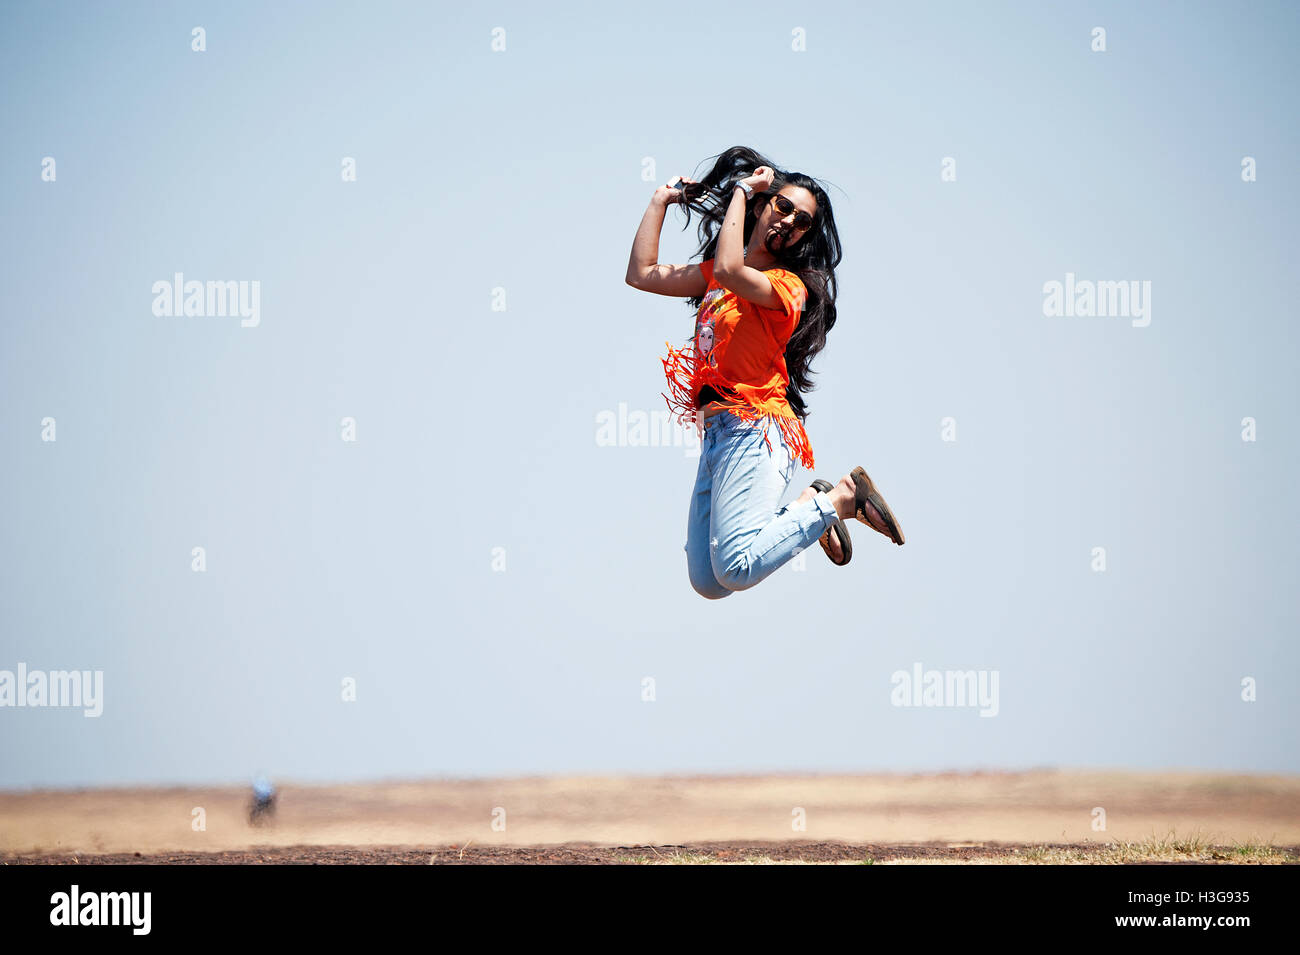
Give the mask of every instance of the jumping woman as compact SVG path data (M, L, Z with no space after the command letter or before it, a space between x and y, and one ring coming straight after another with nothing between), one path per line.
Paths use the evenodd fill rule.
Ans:
M713 600L756 585L817 539L834 564L847 565L853 552L844 519L855 518L902 546L905 540L896 520L864 469L858 466L834 484L818 478L797 499L777 510L799 463L812 471L815 462L802 422L808 416L802 392L811 390L810 365L836 321L834 268L841 262L841 248L828 196L817 182L802 173L781 171L751 148L736 146L722 153L702 182L683 178L655 190L634 240L626 280L635 289L689 300L696 314L694 337L680 349L670 346L663 365L672 397L663 396L681 424L698 428L702 449L689 511L685 548L690 582L698 593ZM658 264L658 243L668 205L677 204L701 214L699 264Z

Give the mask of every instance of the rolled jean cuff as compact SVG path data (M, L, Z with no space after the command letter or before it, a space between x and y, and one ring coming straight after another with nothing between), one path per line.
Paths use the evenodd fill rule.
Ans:
M815 493L813 500L816 504L817 508L825 522L825 527L828 528L838 516L826 492L819 491Z

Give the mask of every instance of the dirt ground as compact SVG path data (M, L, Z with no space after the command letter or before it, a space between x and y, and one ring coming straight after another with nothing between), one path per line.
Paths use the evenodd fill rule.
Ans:
M877 862L927 859L961 861L1008 855L1029 847L852 846L843 844L812 843L808 844L721 844L690 846L652 846L602 847L568 845L541 847L433 847L426 849L395 847L358 848L352 847L297 847L237 852L97 855L87 856L63 855L7 856L5 862L41 864L160 864L486 864L630 864L698 857L717 862L740 862L750 860L859 863L869 859Z
M249 825L245 787L0 792L0 861L323 863L671 862L832 861L859 863L974 861L1134 861L1132 851L1116 854L1115 845L1144 843L1157 861L1289 862L1300 843L1300 777L1183 773L1041 771L1013 773L717 776L713 777L529 777L505 779L439 780L322 786L281 783L275 817L267 826Z
M1141 858L1118 858L1112 845L989 845L967 846L915 845L851 845L839 843L720 843L689 846L632 846L604 847L572 844L529 847L499 846L376 847L302 846L234 851L145 854L53 855L0 854L0 864L83 865L91 864L344 865L476 865L739 864L1029 864L1036 863L1077 864L1162 863L1277 864L1300 865L1300 845L1278 849L1265 859L1241 857L1229 847L1212 847L1199 858L1187 852L1173 858L1152 857L1148 843Z

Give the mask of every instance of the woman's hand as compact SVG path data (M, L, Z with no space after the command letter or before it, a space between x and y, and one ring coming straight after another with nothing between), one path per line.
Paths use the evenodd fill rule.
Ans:
M681 201L682 192L680 188L675 188L671 185L661 185L655 192L653 196L653 200L665 206ZM689 179L684 176L675 177L674 182L694 183L696 180Z
M773 184L775 173L771 167L764 166L760 166L748 177L742 181L746 182L756 192L763 193Z

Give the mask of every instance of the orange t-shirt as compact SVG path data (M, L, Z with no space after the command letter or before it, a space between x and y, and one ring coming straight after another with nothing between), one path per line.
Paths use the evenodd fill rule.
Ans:
M808 469L814 468L814 458L801 421L795 415L786 398L789 381L784 352L802 314L808 291L796 273L779 267L764 272L781 300L782 308L761 307L720 286L713 277L713 259L700 263L708 284L697 314L694 340L680 350L669 345L668 357L662 360L672 397L664 395L669 407L683 424L697 422L696 400L704 385L711 385L724 395L734 391L736 398L725 398L724 409L750 421L770 418L777 423L794 458Z

